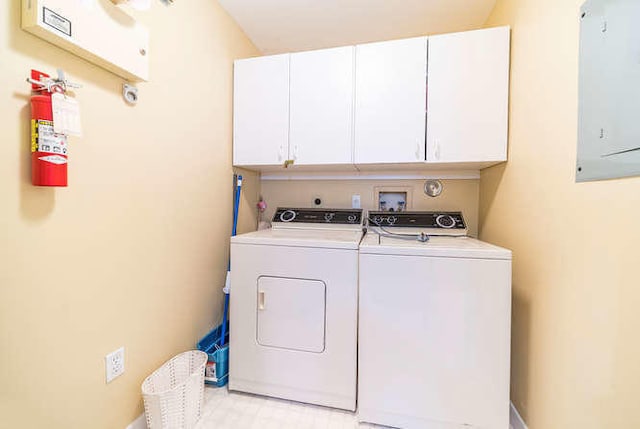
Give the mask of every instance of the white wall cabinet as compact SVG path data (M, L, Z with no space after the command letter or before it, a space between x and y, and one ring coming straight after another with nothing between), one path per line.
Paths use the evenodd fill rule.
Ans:
M478 169L506 160L507 140L509 68L509 27L497 28L337 48L240 60L235 62L234 101L234 165L266 170L276 168L291 159L296 165L327 169L355 164L361 169L376 169L425 166L451 168Z
M282 164L288 156L289 128L289 76L290 54L284 54L235 61L234 74L234 130L233 165L256 166Z
M429 38L427 125L427 161L431 163L452 163L506 161L507 151L508 84L509 80L509 43L510 35L508 26L495 28L434 36Z
M295 165L352 164L354 68L354 47L343 47L330 49L291 54L290 83L290 97L289 158L294 160Z
M427 37L416 38L362 45L356 46L356 87L354 160L356 164L421 162L425 160L425 119L427 72Z

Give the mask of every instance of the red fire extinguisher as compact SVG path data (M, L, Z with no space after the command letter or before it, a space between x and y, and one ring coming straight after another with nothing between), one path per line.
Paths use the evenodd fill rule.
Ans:
M64 92L64 86L55 83L45 84L50 76L35 70L31 70L31 80L33 94L31 98L31 148L32 170L32 184L36 186L50 186L67 187L67 159L68 155L67 136L54 132L52 101L52 93L57 92Z

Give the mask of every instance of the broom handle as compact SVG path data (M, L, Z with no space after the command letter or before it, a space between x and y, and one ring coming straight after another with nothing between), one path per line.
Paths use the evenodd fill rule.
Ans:
M240 174L237 179L237 186L236 188L233 215L232 236L235 236L237 232L237 225L239 210L240 198L242 186L242 177ZM226 334L227 327L229 299L230 292L229 294L225 294L224 308L223 313L223 318L220 341L220 346L224 346ZM227 276L229 276L230 270L230 259L229 257L228 265L228 269Z

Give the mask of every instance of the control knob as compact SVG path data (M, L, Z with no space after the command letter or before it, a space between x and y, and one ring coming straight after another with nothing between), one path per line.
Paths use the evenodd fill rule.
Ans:
M348 215L347 220L351 223L355 223L357 219L357 216L352 214L353 215Z
M455 219L450 215L438 215L436 219L436 224L440 227L449 229L455 227Z
M324 220L327 222L331 222L335 216L335 213L329 212L328 212L324 214Z
M292 210L286 210L282 212L280 216L280 220L283 222L290 222L294 220L296 216L296 212Z

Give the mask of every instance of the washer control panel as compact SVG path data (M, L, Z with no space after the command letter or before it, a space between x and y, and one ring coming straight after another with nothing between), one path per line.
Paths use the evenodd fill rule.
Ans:
M448 230L466 230L466 224L461 212L381 212L373 211L368 214L369 225L373 226L392 227L416 228Z
M361 209L326 209L282 208L278 208L275 213L272 220L273 223L281 223L293 224L297 223L316 224L355 225L361 225L363 218Z

